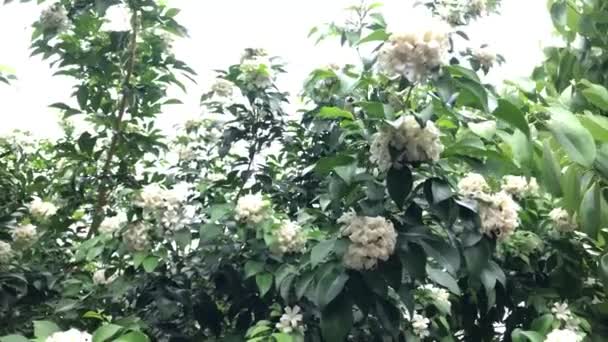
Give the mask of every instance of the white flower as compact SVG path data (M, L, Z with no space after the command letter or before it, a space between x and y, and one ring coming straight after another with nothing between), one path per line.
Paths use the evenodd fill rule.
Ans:
M303 233L301 227L297 224L291 221L286 220L282 222L279 228L275 233L277 240L278 248L281 253L293 253L300 252L304 249L306 242L306 238Z
M477 59L480 65L485 68L491 68L494 64L496 61L497 57L495 53L486 47L482 48L480 48L472 51L472 56L476 59Z
M62 31L67 28L68 20L65 10L62 6L54 6L41 12L40 23L43 29L49 31Z
M101 28L105 31L129 31L131 28L131 17L132 15L130 10L127 6L123 4L115 5L108 8L106 11L104 19L104 23Z
M112 234L121 228L127 221L127 217L125 213L122 212L117 215L112 217L105 217L99 227L99 232L103 234Z
M472 13L476 15L480 15L486 11L487 9L487 0L470 0L469 3L469 8Z
M197 156L197 152L194 146L190 145L181 145L178 150L178 156L181 161L188 161L195 160Z
M573 317L572 313L569 309L567 303L563 302L564 303L556 302L553 306L551 310L551 311L555 316L557 319L566 322L570 321Z
M393 164L398 167L404 162L429 161L439 161L440 155L444 148L440 140L440 132L432 121L427 121L424 128L418 123L412 114L398 119L391 124L392 126L374 135L370 148L370 161L376 164L380 170L385 171L389 169ZM398 153L394 162L390 152L391 146Z
M416 313L413 317L411 321L412 327L415 335L422 339L423 338L430 336L430 332L428 328L430 323L429 319L421 315Z
M139 200L135 203L139 206L145 209L152 210L159 209L164 206L164 199L167 194L167 190L160 185L156 183L152 183L144 186L139 195Z
M574 331L566 329L555 329L548 334L545 340L545 342L577 342L581 340L581 337Z
M53 203L49 202L42 201L39 197L33 197L33 201L29 205L30 212L34 216L42 219L47 218L54 215L57 211L57 207Z
M231 82L227 80L220 78L218 78L212 86L211 89L214 93L216 95L220 97L228 98L232 96L234 88L234 84Z
M440 305L447 308L449 311L451 308L450 295L448 291L442 288L437 287L432 284L427 284L419 287L419 289L427 293L427 296Z
M449 45L447 31L441 24L436 24L426 28L418 28L414 31L396 34L392 34L387 42L380 51L378 58L380 69L390 75L400 75L405 77L411 82L417 82L425 80L432 70L440 65Z
M487 194L490 192L490 188L485 179L481 174L471 172L461 179L457 185L460 193L464 196L475 198L487 198Z
M148 227L142 223L136 223L129 226L129 227L123 236L123 240L128 248L129 249L136 252L143 251L147 249L149 245Z
M37 237L37 227L31 224L25 224L27 225L22 225L15 228L12 233L13 243L16 248L21 249L28 247L36 241Z
M0 241L0 270L4 264L5 265L9 264L13 256L13 253L12 248L10 244L3 241Z
M394 251L397 236L392 222L381 217L354 216L350 213L345 216L344 215L337 221L343 224L341 231L341 236L347 236L351 242L343 258L343 261L346 267L357 270L365 270L374 268L380 260L386 261Z
M117 278L118 274L116 273L110 277L108 278L106 277L104 269L100 269L95 272L94 273L92 279L95 285L107 285L111 283Z
M301 311L300 307L296 305L292 308L288 306L284 308L284 314L280 318L279 323L276 324L276 328L280 330L282 333L289 334L296 332L303 333L304 329L303 321L303 317L300 311Z
M259 223L266 218L268 210L270 207L270 201L264 200L261 194L249 194L243 196L238 199L235 209L235 216L237 220L248 223L255 224Z
M393 164L389 148L392 136L389 132L379 132L374 135L372 142L370 146L370 161L378 166L379 170L385 171L389 169Z
M56 332L46 338L45 342L92 342L92 336L86 332L83 332L73 328L69 330L64 332Z
M568 232L572 231L576 229L576 225L575 224L570 216L567 211L562 208L554 208L548 215L555 225L555 229L561 232Z
M272 85L272 82L274 78L272 70L269 66L270 62L264 58L258 57L253 57L244 60L240 65L241 75L237 76L243 82L253 86L255 88L266 88Z
M479 210L479 214L481 222L481 228L483 233L491 237L495 236L500 239L504 239L511 235L519 225L518 213L519 207L509 194L503 191L492 195L491 195L488 201L480 201Z
M538 183L535 178L531 178L528 180L522 176L514 176L510 175L508 176L504 176L502 180L502 190L508 193L513 196L520 198L524 197L526 195L533 195L538 193L539 189Z

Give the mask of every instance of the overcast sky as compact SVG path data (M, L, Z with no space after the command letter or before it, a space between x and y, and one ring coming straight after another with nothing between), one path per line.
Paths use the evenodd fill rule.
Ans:
M201 93L213 79L212 70L222 68L237 61L243 49L247 47L264 47L273 55L282 56L287 62L288 75L281 79L281 86L293 94L298 93L305 77L313 68L330 63L343 64L352 60L351 54L338 46L337 42L329 42L316 46L306 36L311 27L340 18L344 7L353 4L354 0L231 0L213 1L191 0L168 0L169 4L182 10L176 19L188 28L191 37L175 42L176 55L191 65L199 74L198 85L191 85L187 94L176 91L173 95L183 100L184 104L172 106L159 118L162 127L169 129L185 119L195 117L201 113L198 102ZM19 79L10 86L0 85L0 114L3 120L0 126L0 135L15 128L26 129L41 137L57 137L60 133L57 123L58 115L56 111L47 107L50 103L68 100L72 82L67 77L53 77L47 63L29 56L29 39L31 35L31 24L38 16L41 8L34 3L0 5L0 64L14 68ZM507 64L492 72L488 80L497 84L504 79L529 75L533 67L542 60L541 48L551 42L552 28L544 0L503 0L502 12L479 21L467 31L477 44L486 43L507 58ZM385 0L383 10L390 28L412 20L422 20L427 13L412 8L410 0Z

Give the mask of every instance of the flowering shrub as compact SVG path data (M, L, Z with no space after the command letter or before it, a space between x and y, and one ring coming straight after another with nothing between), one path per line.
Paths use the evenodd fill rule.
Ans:
M205 117L184 122L171 141L154 128L155 116L177 99L166 98L169 85L184 87L196 73L171 53L171 39L159 32L185 33L175 19L178 11L156 1L60 1L45 11L37 24L32 44L34 53L60 61L58 73L75 78L75 106L64 103L52 104L66 116L81 115L90 125L80 132L64 121L64 136L56 142L36 141L20 133L0 140L0 323L0 342L22 342L27 336L46 341L346 341L602 341L608 338L607 300L608 272L605 184L605 113L608 94L603 86L583 79L565 93L560 68L550 68L554 56L535 74L537 85L511 83L502 94L483 82L483 76L502 59L488 50L456 47L457 27L498 8L496 1L433 2L426 5L453 25L434 24L403 33L391 32L375 4L350 7L355 19L314 29L320 40L339 35L342 45L357 49L362 60L357 65L320 67L310 73L302 93L303 116L295 120L283 110L288 98L275 83L285 70L280 60L259 49L246 49L239 63L218 71L216 82L200 97ZM592 3L573 9L551 4L558 27L562 18L604 11ZM121 26L108 25L107 11L123 11ZM460 12L446 19L441 5Z

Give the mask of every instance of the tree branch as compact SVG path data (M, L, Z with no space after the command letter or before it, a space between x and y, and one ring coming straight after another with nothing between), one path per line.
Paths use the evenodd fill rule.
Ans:
M87 238L92 237L97 231L104 218L103 208L107 203L107 197L110 189L109 178L111 175L112 160L118 147L118 142L122 128L122 123L127 107L128 101L128 97L130 93L130 84L135 65L137 41L138 19L138 13L134 10L131 21L132 32L128 54L127 69L122 85L122 97L118 107L118 115L114 124L114 132L108 149L107 156L102 169L101 178L101 182L99 186L98 195L94 209L92 225L88 233Z

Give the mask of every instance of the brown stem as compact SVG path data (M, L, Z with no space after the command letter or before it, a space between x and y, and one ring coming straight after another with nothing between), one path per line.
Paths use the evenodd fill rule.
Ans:
M134 69L136 56L137 36L137 24L138 20L137 11L134 11L131 20L132 32L127 63L127 71L122 84L122 97L118 109L118 115L114 124L114 132L108 149L107 156L102 169L101 178L101 182L99 186L98 195L94 209L92 226L88 233L87 238L92 237L97 231L104 218L103 208L107 202L108 191L110 190L110 185L108 179L111 175L112 160L118 147L118 142L121 132L123 118L127 108L128 98L130 91L130 82Z

